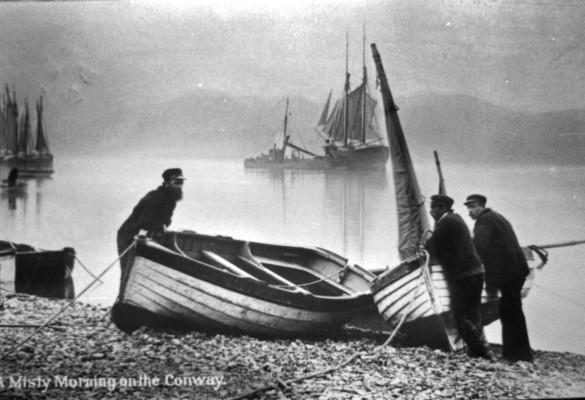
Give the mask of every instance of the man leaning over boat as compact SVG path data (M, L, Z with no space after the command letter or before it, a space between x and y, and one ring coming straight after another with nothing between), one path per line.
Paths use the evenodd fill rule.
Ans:
M147 193L138 203L134 208L131 214L120 227L117 234L117 245L119 255L122 255L127 248L132 244L136 235L143 229L153 235L162 234L171 223L173 213L176 206L177 202L181 200L183 195L182 187L185 179L180 168L172 168L164 171L162 175L163 183L158 188ZM127 269L127 264L129 260L129 255L127 253L120 257L121 270L122 268L121 282Z
M431 196L430 214L435 221L434 231L428 247L433 251L435 256L443 267L445 277L449 285L452 309L457 328L468 349L468 355L493 360L493 356L490 350L484 335L480 309L481 297L484 281L484 269L480 259L476 252L468 227L460 216L452 211L454 200L447 196L441 194Z

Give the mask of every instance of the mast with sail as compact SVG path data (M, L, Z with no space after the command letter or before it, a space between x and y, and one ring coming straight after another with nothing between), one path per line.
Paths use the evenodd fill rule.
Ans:
M346 34L346 78L344 90L344 116L343 135L344 147L347 147L348 143L348 101L350 86L350 75L348 71L348 34Z
M30 121L30 116L28 103L29 102L25 101L25 106L21 109L19 125L18 145L19 149L18 152L18 156L24 160L24 169L27 169L28 165L28 161L31 154L32 142L33 144L32 131Z
M41 95L36 104L37 117L36 140L35 150L37 151L39 155L44 156L50 155L50 151L49 147L48 140L45 130L46 125L44 120L43 111L43 99Z
M446 195L447 194L443 176L440 163L439 158L437 151L434 151L434 155L437 169L439 177L439 183L438 194Z
M362 102L361 117L361 133L362 131L361 139L362 143L366 144L366 110L367 92L366 87L367 89L367 72L365 60L365 23L363 29L363 80L362 84L363 86L361 104Z
M327 100L318 122L317 127L321 128L322 127L327 123L327 119L329 110L330 102L332 94L332 89L329 93Z
M289 138L288 133L287 135L288 115L289 100L287 97L286 101L283 132L283 139L282 148L279 155L278 159L280 162L284 162L285 158L286 149Z
M375 44L371 44L372 51L381 88L388 139L390 146L390 156L392 161L397 207L399 234L399 256L403 260L414 254L419 247L421 239L426 231L431 229L424 205L424 199L421 193L411 158L397 112L398 108L394 103L381 59Z
M5 90L6 97L5 116L5 125L6 147L6 151L7 155L12 155L16 156L18 152L18 107L16 101L16 97L15 93L11 94L8 85L6 85Z

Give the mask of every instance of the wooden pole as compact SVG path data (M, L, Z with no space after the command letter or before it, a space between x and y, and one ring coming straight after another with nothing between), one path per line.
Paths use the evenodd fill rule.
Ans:
M535 246L541 248L545 249L563 247L573 246L576 245L585 244L585 240L580 240L576 241L572 241L551 244L541 245Z

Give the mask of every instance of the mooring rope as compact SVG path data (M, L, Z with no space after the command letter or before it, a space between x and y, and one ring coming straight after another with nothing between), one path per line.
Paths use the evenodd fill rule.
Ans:
M582 304L574 301L556 293L544 287L537 284L534 284L532 285L547 292L555 296L574 305L579 307L585 309L585 305Z
M80 293L73 299L71 300L54 315L50 318L45 323L41 325L32 333L27 337L20 342L15 345L9 350L3 354L0 358L2 360L9 355L19 348L52 322L68 308L74 304L89 288L111 269L120 259L120 258L133 248L137 244L134 242L127 248L122 253L122 254L107 267Z
M354 361L358 357L372 355L378 352L390 343L398 332L408 315L410 314L412 307L424 280L423 268L428 268L429 259L428 254L423 249L423 253L417 255L421 261L420 271L421 271L416 288L409 303L407 310L402 316L399 322L385 342L381 345L368 352L369 351L364 351L356 353L343 362L333 367L286 381L282 381L280 378L276 378L276 383L274 384L267 385L239 396L233 397L227 400L241 400L270 389L290 389L290 384L325 375L342 368ZM426 259L424 263L421 260L424 253Z
M75 258L75 259L82 267L85 271L95 279L96 279L96 277L84 264L76 255ZM101 285L104 282L98 279Z

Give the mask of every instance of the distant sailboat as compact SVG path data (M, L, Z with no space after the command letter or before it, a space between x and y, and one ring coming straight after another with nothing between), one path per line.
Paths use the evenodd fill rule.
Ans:
M35 134L33 134L28 103L26 102L19 113L15 92L11 93L6 86L6 91L0 103L0 164L9 168L18 168L22 176L49 175L53 173L53 156L49 148L43 112L42 96L36 103L37 121Z
M318 155L300 146L291 143L286 130L287 118L285 113L285 127L283 144L281 148L273 147L268 154L263 154L255 158L249 158L244 161L245 168L276 169L296 169L317 170L338 169L361 170L385 170L389 155L389 148L384 142L384 136L378 126L376 116L378 102L371 95L368 86L367 72L365 64L365 33L364 35L364 54L362 83L355 90L350 90L350 76L348 72L348 56L346 52L346 77L342 97L337 100L330 113L332 92L330 92L317 123L316 130L325 142L323 146L324 154ZM293 149L303 156L286 158L286 148Z
M284 118L284 125L282 135L282 146L278 148L276 142L271 150L270 148L267 154L262 154L253 158L249 158L244 161L245 168L254 169L322 169L327 167L324 158L317 155L301 147L291 143L288 130L289 104L289 100L287 97ZM287 149L290 149L294 152L291 156L287 156ZM308 157L303 157L301 153L308 155Z
M317 129L321 134L327 138L324 147L327 163L332 166L343 167L351 169L384 169L389 157L389 147L383 143L383 136L377 124L375 113L377 102L371 95L368 87L367 70L365 64L365 34L364 37L364 55L362 84L350 92L350 76L348 72L348 55L346 51L346 78L342 97L337 101L327 118L331 97L330 93L320 118Z

